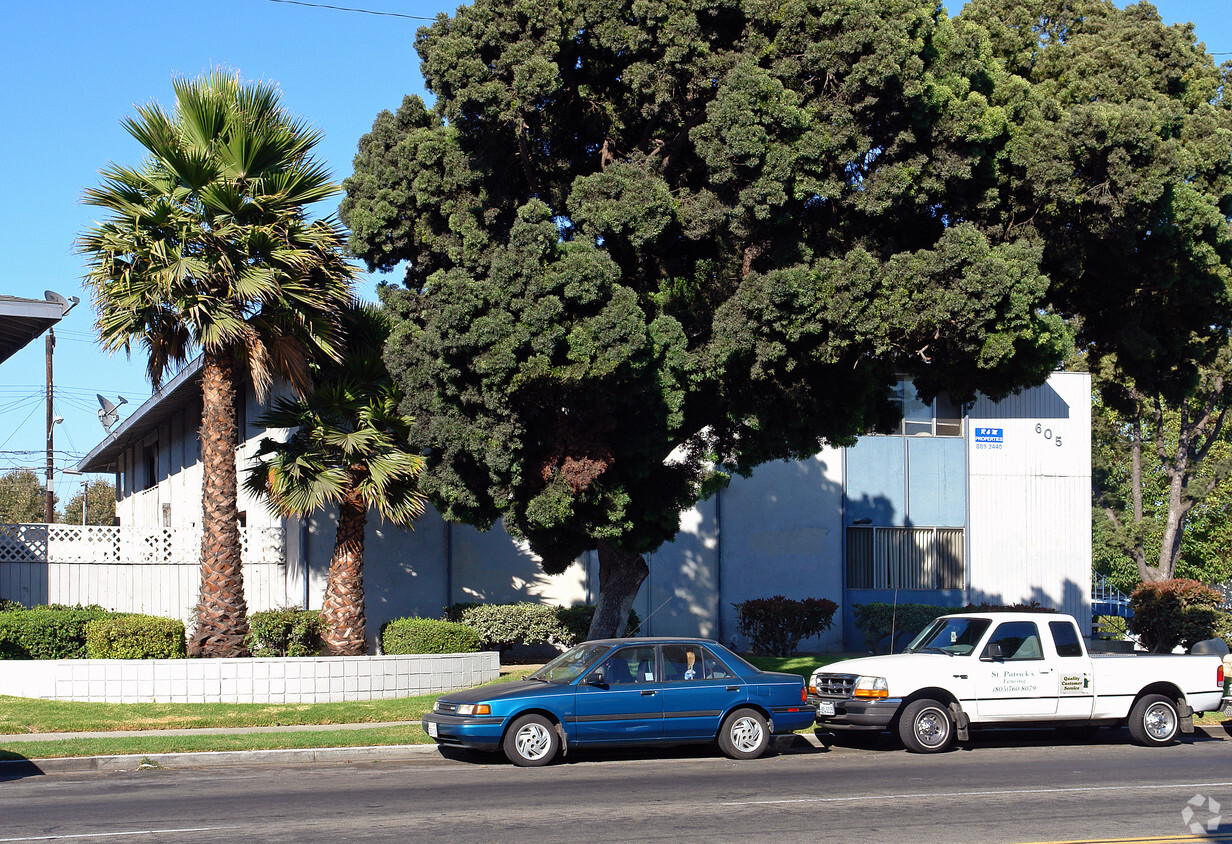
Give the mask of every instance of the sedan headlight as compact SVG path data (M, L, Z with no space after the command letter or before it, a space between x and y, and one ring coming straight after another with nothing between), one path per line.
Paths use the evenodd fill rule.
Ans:
M888 683L884 677L860 676L857 680L853 690L853 697L867 699L885 699L889 697Z
M463 704L458 706L456 714L460 716L467 716L490 715L491 709L489 704Z

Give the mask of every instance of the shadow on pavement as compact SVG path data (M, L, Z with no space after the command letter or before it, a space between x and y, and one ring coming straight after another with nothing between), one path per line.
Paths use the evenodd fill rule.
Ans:
M698 744L662 745L630 747L571 748L566 756L555 761L553 765L606 761L637 761L659 759L726 759L714 742ZM829 748L817 746L802 735L775 735L774 741L760 759L769 759L778 756L825 753ZM512 766L502 752L485 752L445 746L437 746L441 757L449 760L489 766Z
M44 771L34 762L18 754L0 750L0 781L7 781L45 775Z

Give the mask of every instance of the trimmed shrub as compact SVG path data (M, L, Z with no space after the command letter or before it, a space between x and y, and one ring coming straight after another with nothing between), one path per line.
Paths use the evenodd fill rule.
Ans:
M1114 640L1121 640L1125 639L1128 633L1128 619L1118 616L1102 615L1094 616L1094 624L1097 626L1104 636Z
M1154 653L1169 653L1179 644L1189 650L1195 643L1212 637L1217 623L1217 610L1223 598L1216 591L1195 580L1175 579L1153 583L1142 583L1132 594L1129 602L1134 616L1127 621L1129 630L1138 636L1143 647Z
M0 598L0 612L5 612L26 609L20 602L8 599Z
M855 626L864 636L866 647L876 650L879 642L891 634L891 630L900 631L913 638L937 617L960 611L957 607L913 603L891 604L880 602L870 602L866 604L856 604L852 607Z
M959 610L948 610L952 612L983 612L987 613L1006 612L1020 612L1057 613L1056 609L1042 605L1038 600L1032 600L1028 602L1007 605L984 602L978 605L969 603Z
M299 657L314 656L320 653L321 647L320 629L321 623L319 610L306 610L293 607L287 607L252 613L249 617L250 631L245 641L253 657Z
M568 639L560 643L567 646L571 646L587 640L596 608L594 605L579 605L571 607L556 607L556 615L558 620L568 633ZM631 609L623 636L632 637L636 636L641 624L641 620L636 611Z
M470 608L485 605L481 602L457 602L444 608L442 616L443 620L454 622L461 622L463 612Z
M120 614L94 620L86 624L86 656L92 659L148 659L152 658L175 659L186 658L185 625L178 620L138 614Z
M497 648L503 653L516 645L569 643L572 635L557 617L557 608L551 605L523 602L512 604L484 604L468 607L461 612L461 622L475 630L483 646L488 649Z
M737 611L737 623L739 631L748 638L754 651L784 658L794 652L801 639L813 636L831 627L838 604L828 599L807 598L802 600L788 599L780 594L773 597L747 600L733 605Z
M387 654L437 654L475 652L481 649L480 639L474 629L464 624L431 619L413 618L403 618L389 621L382 625L380 632L383 652Z
M112 614L97 605L70 607L61 604L0 612L0 659L61 659L86 657L86 627L90 622Z

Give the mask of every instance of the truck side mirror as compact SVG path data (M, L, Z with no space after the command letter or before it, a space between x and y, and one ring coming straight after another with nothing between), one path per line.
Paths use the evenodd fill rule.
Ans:
M991 643L987 647L981 661L999 661L1004 659L1003 649L999 643Z

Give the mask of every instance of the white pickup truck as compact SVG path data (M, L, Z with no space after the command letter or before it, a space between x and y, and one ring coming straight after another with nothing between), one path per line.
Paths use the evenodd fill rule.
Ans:
M1193 713L1218 710L1222 701L1223 663L1218 656L1178 655L1088 655L1074 618L1061 613L959 613L938 618L925 628L902 653L845 660L819 668L810 678L809 701L817 708L816 723L833 730L895 730L909 751L924 753L945 751L955 739L967 740L971 729L995 727L1056 726L1076 736L1091 734L1099 727L1127 725L1134 742L1151 746L1170 744L1180 732L1193 732Z

